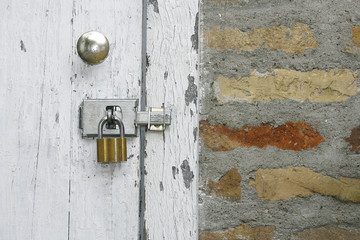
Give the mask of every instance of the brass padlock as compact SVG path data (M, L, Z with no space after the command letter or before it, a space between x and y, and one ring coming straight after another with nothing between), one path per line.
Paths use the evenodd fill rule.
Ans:
M115 124L119 126L120 134L120 138L102 138L103 132L103 128L108 119L109 118L105 117L99 122L98 128L98 132L97 147L97 158L98 162L105 163L113 163L118 162L127 161L126 138L124 138L124 125L122 121L116 117L112 117Z

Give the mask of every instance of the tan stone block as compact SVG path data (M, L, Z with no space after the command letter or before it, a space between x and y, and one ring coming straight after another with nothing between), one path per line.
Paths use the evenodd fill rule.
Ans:
M333 196L345 201L360 202L360 179L344 178L340 178L340 180L314 172L308 168L302 167L289 167L286 169L260 169L256 171L256 180L250 180L250 185L255 188L258 194L258 198L264 200L276 201L279 200L287 200L291 198L302 197L308 196L317 193L327 196Z
M360 179L350 178L341 177L340 180L346 187L343 188L339 195L339 198L343 200L346 200L354 202L360 202Z
M252 51L265 45L267 47L271 50L281 50L288 53L295 54L299 54L310 48L317 48L318 44L314 35L313 35L309 26L302 23L296 23L292 29L281 25L268 28L259 28L255 29L251 32L244 32L238 29L221 29L215 26L213 29L204 31L204 43L210 47L210 48L223 50L232 49L239 52L244 51Z
M276 99L282 100L287 99L293 99L303 101L308 100L314 102L340 102L344 101L357 93L357 85L356 80L358 75L357 71L353 72L347 69L333 69L328 72L321 70L315 70L308 72L304 72L292 70L280 69L276 69L268 73L264 74L259 73L255 70L249 77L231 78L227 78L220 75L217 80L216 91L221 102L241 100L247 100L251 102L256 101L262 101L267 102Z
M210 0L208 1L218 2L216 3L227 2L233 2L237 1L242 2L242 0Z
M238 240L242 239L253 240L270 240L274 235L275 227L273 226L255 227L251 227L250 225L246 224L242 224L234 228L230 228L226 230L210 232L206 231L200 233L199 240Z
M353 36L352 40L347 42L346 46L341 50L344 52L345 52L353 54L359 54L360 52L360 27L354 26L352 26L352 36Z
M223 177L222 176L218 182L215 182L210 179L207 184L210 191L208 193L214 192L217 196L219 196L233 200L241 199L241 189L240 184L242 179L240 173L239 173L237 168L231 168Z
M308 229L296 235L291 237L291 240L360 240L360 233L356 230L347 230L338 228L326 227L320 227L322 228L318 228Z

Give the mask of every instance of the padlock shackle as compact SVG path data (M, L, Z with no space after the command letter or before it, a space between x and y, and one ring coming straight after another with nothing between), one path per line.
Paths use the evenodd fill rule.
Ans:
M116 116L114 114L113 119L118 126L119 126L120 134L120 138L124 138L124 131L125 133L124 125L121 119L120 119Z
M114 122L119 126L120 134L120 138L124 138L124 125L122 121L116 116L112 116ZM102 138L103 132L103 128L108 119L108 118L106 115L105 117L101 119L98 125L98 138Z

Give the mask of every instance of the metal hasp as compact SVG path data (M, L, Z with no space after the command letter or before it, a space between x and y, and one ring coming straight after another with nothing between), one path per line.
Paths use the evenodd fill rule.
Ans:
M171 121L171 113L163 107L157 108L150 107L147 111L138 111L138 99L85 99L80 107L80 129L82 129L82 137L98 137L98 124L100 119L104 118L111 109L113 114L122 120L125 130L124 135L127 137L137 137L137 126L142 125L146 125L150 131L165 131L166 125L170 125ZM103 130L103 135L108 137L111 136L116 136L120 133L117 125L114 126L106 124Z

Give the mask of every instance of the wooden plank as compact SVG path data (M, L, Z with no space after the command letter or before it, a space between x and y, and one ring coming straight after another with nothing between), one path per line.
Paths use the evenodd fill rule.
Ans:
M0 192L0 239L68 239L68 219L69 197L68 181L69 177L70 127L70 97L71 51L72 47L71 16L72 3L67 3L63 1L37 1L33 2L16 0L17 1L2 1L0 12L2 19L0 26L0 46L2 50L0 57L0 111L1 115L0 122L1 141L0 148Z
M138 162L139 146L139 138L128 138L128 161L120 164L97 164L96 159L96 141L92 139L81 139L78 123L78 109L84 98L139 98L140 89L139 85L141 70L141 2L136 2L129 0L96 1L84 0L74 1L73 18L73 44L74 48L72 84L72 129L71 174L70 225L70 239L137 239L138 234L139 166ZM76 54L76 43L81 34L91 30L96 30L108 37L110 44L110 55L101 65L92 66L85 65Z
M154 107L161 106L163 102L166 107L172 111L172 123L164 133L148 132L146 136L145 181L145 225L147 238L155 240L162 239L197 239L198 232L197 227L197 190L198 170L197 163L198 159L197 142L198 117L197 102L198 65L197 42L197 22L198 2L194 0L186 0L180 1L171 0L167 1L151 1L148 11L148 30L147 49L148 55L147 88L147 96L148 106Z

